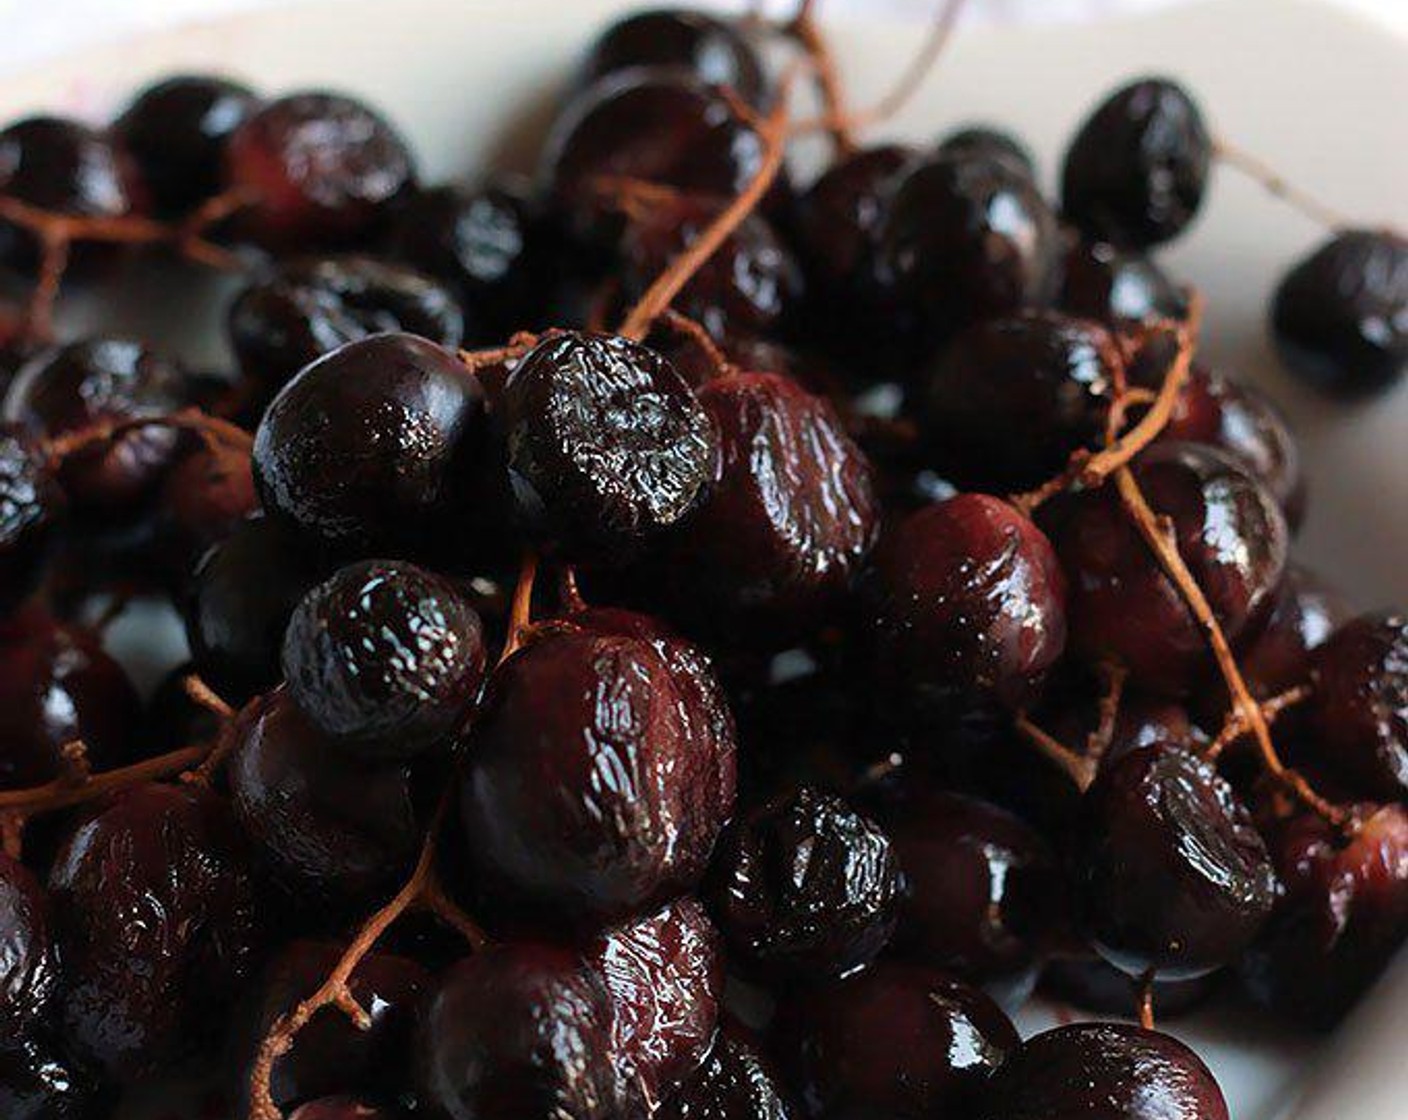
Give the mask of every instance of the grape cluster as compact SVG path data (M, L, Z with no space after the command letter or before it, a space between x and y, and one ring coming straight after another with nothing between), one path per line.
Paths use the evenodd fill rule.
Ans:
M570 79L531 179L426 185L405 138L373 107L325 90L270 97L222 77L182 75L147 88L106 128L42 116L0 130L0 262L32 281L30 301L0 324L0 1110L7 1120L101 1120L178 1069L209 1080L227 1115L256 1120L919 1120L923 1117L1227 1120L1222 1091L1198 1056L1155 1025L1235 974L1248 997L1297 1022L1333 1027L1408 937L1408 627L1394 610L1360 614L1293 558L1307 491L1296 441L1270 399L1195 356L1202 301L1150 255L1194 222L1221 154L1199 105L1172 79L1145 77L1105 98L1071 140L1054 201L1018 139L977 124L924 146L859 145L834 80L821 81L837 155L807 186L786 167L796 73L768 67L758 34L777 36L832 80L829 49L804 15L766 31L680 8L632 14L603 29ZM1342 395L1398 379L1408 357L1408 246L1396 233L1346 230L1289 273L1275 296L1272 323L1291 367ZM213 377L120 332L57 342L53 299L71 264L100 267L118 243L160 248L242 276L226 317L231 369ZM162 600L183 621L190 656L144 701L103 638L131 598ZM1085 1010L1141 1022L1078 1022L1022 1040L1009 1016L1039 988Z

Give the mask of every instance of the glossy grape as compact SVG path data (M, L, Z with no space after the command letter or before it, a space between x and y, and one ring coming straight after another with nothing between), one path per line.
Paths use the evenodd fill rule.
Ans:
M307 593L292 614L283 644L282 662L290 697L317 729L369 757L403 759L442 745L465 726L483 682L487 657L482 622L467 600L445 579L413 564L372 560L346 566Z
M1163 744L1136 750L1103 768L1083 799L1074 883L1097 951L1131 976L1151 972L1164 979L1189 979L1231 962L1254 939L1269 915L1279 887L1264 843L1230 786L1212 767L1181 747Z
M616 336L568 332L544 340L514 368L504 388L498 411L505 436L515 511L522 522L572 558L612 561L635 553L646 540L680 521L694 506L705 486L717 441L708 417L692 390L666 360L648 348Z
M567 628L530 642L495 671L471 736L461 806L471 855L488 882L554 919L618 918L657 903L699 881L734 799L735 761L732 721L706 660L680 640L597 633ZM559 698L551 706L541 702L545 694Z
M308 364L346 343L384 332L407 332L454 350L465 340L465 317L449 289L415 271L361 256L297 258L280 263L241 292L228 312L228 330L243 376L272 394Z
M385 228L393 205L415 185L414 161L403 140L391 125L361 102L337 94L310 92L287 95L264 105L228 137L224 160L226 187L247 197L250 202L239 218L239 231L265 247L278 250L338 248L367 238Z
M1150 76L1123 86L1100 103L1079 129L1066 154L1062 182L1063 213L1088 235L1134 249L1144 249L1176 237L1190 224L1200 208L1212 160L1212 140L1200 109L1187 91L1170 79Z
M250 88L241 83L213 75L177 75L142 89L113 124L113 133L130 154L151 194L155 211L166 216L187 213L219 192L223 179L223 158L230 135L258 108L259 100Z

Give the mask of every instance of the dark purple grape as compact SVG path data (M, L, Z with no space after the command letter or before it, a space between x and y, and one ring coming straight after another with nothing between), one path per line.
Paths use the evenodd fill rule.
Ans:
M274 686L282 676L280 653L289 618L306 592L318 581L326 565L310 552L291 527L269 517L247 520L209 550L196 568L184 606L186 635L197 670L226 699L240 701Z
M505 437L515 510L522 522L572 558L618 560L639 550L646 540L677 523L693 508L706 485L717 441L708 417L694 393L664 357L620 336L563 332L545 339L512 370L497 409Z
M576 86L583 89L605 76L641 67L677 69L709 85L727 87L755 106L762 101L767 88L766 73L757 49L734 23L713 17L705 12L683 8L660 8L633 12L611 23L593 40L577 72Z
M416 1048L422 1099L452 1120L527 1120L538 1117L560 1117L564 1120L614 1120L622 1103L622 1088L612 1061L610 1000L601 979L570 951L528 943L494 946L473 955L443 974L422 1016Z
M236 828L223 801L196 787L148 784L126 790L76 829L55 858L49 880L64 978L58 1009L64 1040L113 1079L129 1082L192 1045L218 1021L220 1004L236 991L250 969L259 934L253 881L243 857Z
M809 278L829 297L844 299L867 258L872 233L883 217L888 188L904 166L916 157L915 150L899 145L883 145L855 151L836 160L798 199L796 221L799 249Z
M20 425L4 424L0 426L0 610L9 611L20 605L39 585L66 507L65 497L38 443Z
M1184 694L1213 670L1205 632L1188 608L1180 591L1164 572L1112 486L1076 496L1053 531L1053 540L1070 580L1071 646L1090 659L1112 658L1126 665L1134 682L1170 695ZM1286 564L1288 532L1281 510L1267 489L1226 454L1201 444L1170 443L1153 445L1136 460L1133 473L1152 510L1171 519L1179 554L1205 595L1217 621L1231 642L1253 629L1270 608Z
M727 1021L720 1028L708 1057L656 1114L660 1120L791 1120L799 1115L779 1077L740 1028Z
M1323 1030L1333 1027L1369 988L1408 936L1408 815L1400 805L1377 806L1358 806L1358 831L1346 838L1319 817L1304 813L1280 828L1270 844L1285 890L1266 929L1244 956L1239 971L1254 997L1278 1011Z
M0 131L0 193L37 209L67 216L93 218L119 218L142 212L147 208L147 191L135 161L110 136L75 121L57 117L38 116L21 119ZM30 236L0 222L0 255L28 269L37 257L37 245Z
M183 371L137 341L113 337L100 337L52 348L36 356L20 370L5 396L3 418L23 426L33 437L49 439L79 433L101 425L170 413L188 403ZM113 519L127 516L150 495L176 456L180 434L171 428L153 424L66 457L57 475L77 512Z
M889 838L881 828L838 797L805 786L755 810L725 832L715 859L710 902L731 947L743 963L769 977L813 979L845 975L871 962L887 944L894 929L901 900L900 869Z
M329 93L313 92L288 95L265 104L228 137L224 159L226 188L249 197L248 207L238 217L239 232L269 249L331 249L365 241L385 227L394 204L414 187L415 163L403 139L379 114L355 99Z
M1215 1078L1194 1052L1171 1036L1127 1024L1082 1023L1053 1028L1022 1043L988 1083L981 1115L984 1120L1052 1120L1057 1117L1081 1117L1093 1120L1230 1120L1227 1105Z
M698 901L684 898L654 913L603 931L586 947L585 960L601 976L610 1002L613 1057L632 1107L648 1115L699 1067L714 1040L722 996L724 960L719 936Z
M496 897L518 899L560 923L564 920L622 918L692 887L702 876L717 837L734 805L735 755L732 721L706 659L681 641L562 628L531 641L495 671L471 735L461 805L470 854Z
M249 450L220 444L213 446L188 439L189 451L175 463L163 479L153 514L153 545L149 553L154 565L163 570L171 586L183 590L189 586L196 564L215 545L223 541L259 511Z
M283 388L266 412L256 434L253 455L256 484L267 512L297 527L312 542L353 553L414 554L450 533L485 438L485 394L454 355L427 341L404 334L383 334L350 343L309 365Z
M1064 649L1066 634L1066 582L1049 542L1037 527L1006 502L985 495L963 494L917 512L885 532L875 552L864 586L872 632L874 671L880 686L919 708L948 713L975 703L1017 707L1029 702Z
M527 192L512 181L500 179L477 188L449 185L418 191L398 209L387 246L389 255L439 280L457 294L465 316L465 333L469 340L494 345L517 330L551 325L541 320L547 301L543 290L559 269L561 250L545 216Z
M255 709L239 716L238 744L227 769L233 809L272 873L293 897L337 904L376 902L380 894L394 888L414 861L421 842L421 828L413 801L411 773L404 765L363 763L320 734L281 690L259 701Z
M1097 321L1112 330L1155 319L1183 320L1188 312L1186 292L1149 258L1138 253L1124 250L1103 241L1075 240L1065 256L1056 305L1068 314Z
M982 992L941 971L918 965L882 962L846 980L817 988L793 990L781 1009L780 1046L808 1115L846 1120L881 1116L898 1120L922 1120L927 1117L975 1115L984 1080L1020 1042L1008 1017Z
M952 131L945 135L934 149L936 155L964 159L995 159L1007 162L1034 180L1036 176L1035 162L1030 152L1024 144L1010 133L992 126L982 125L969 125Z
M691 194L725 199L737 196L758 173L766 153L759 133L738 120L726 102L708 85L676 70L640 69L607 76L573 97L552 127L540 158L539 175L542 185L568 213L577 232L597 240L620 227L619 217L611 221L610 191L603 192L603 178L624 177L672 187ZM786 188L779 179L770 196L775 199L785 196Z
M1313 746L1324 762L1368 794L1388 800L1402 799L1408 792L1408 616L1385 612L1360 616L1342 626L1310 656L1312 695L1308 715L1317 740Z
M1164 979L1188 979L1211 971L1236 959L1263 927L1277 896L1278 884L1264 843L1244 806L1214 768L1180 746L1161 744L1137 750L1102 768L1083 800L1074 875L1083 915L1098 953L1134 977L1150 971Z
M1123 86L1101 102L1078 130L1065 156L1062 184L1063 213L1089 237L1143 250L1176 237L1193 221L1202 201L1212 160L1212 140L1200 109L1187 91L1169 78L1149 77Z
M228 312L228 330L244 378L272 395L304 367L346 343L384 332L403 332L416 335L454 351L465 339L464 315L450 291L435 280L409 269L359 255L283 260L241 292Z
M880 514L870 463L848 434L832 404L779 374L736 374L705 384L698 397L718 439L719 450L706 496L677 532L671 534L660 566L672 608L699 630L737 638L741 634L775 645L792 635L834 621L879 531Z
M1341 230L1292 267L1278 286L1271 308L1271 326L1277 348L1288 369L1329 396L1355 398L1382 392L1400 381L1408 364L1408 239L1391 231Z
M1104 435L1106 415L1123 362L1113 336L1097 323L1048 311L1030 311L976 323L953 338L920 375L914 391L914 405L924 434L926 463L960 486L996 491L1014 491L1032 488L1061 471L1075 450L1096 448Z
M292 1049L274 1064L268 1090L279 1107L331 1094L368 1092L388 1095L410 1088L410 1047L416 1012L423 994L431 987L431 974L415 960L374 950L361 959L347 981L351 996L367 1011L371 1025L361 1030L340 1013L321 1012L300 1032ZM238 1031L240 1089L244 1090L253 1053L279 1016L292 1011L298 1002L311 996L338 964L346 946L331 942L300 940L289 943L265 968Z
M932 157L911 166L895 184L874 233L873 278L881 304L893 313L892 327L913 338L917 357L971 323L1042 302L1051 295L1058 238L1055 217L1028 176L1005 160L953 155Z
M242 83L211 75L181 75L168 78L142 89L113 124L113 133L132 157L152 195L154 210L162 215L179 215L189 212L217 194L222 186L224 153L231 134L258 109L259 101L254 92Z
M1269 698L1309 680L1311 652L1325 643L1336 629L1351 619L1352 611L1346 599L1305 567L1292 563L1287 568L1265 622L1251 639L1242 643L1238 651L1238 666L1254 697Z
M799 313L803 295L801 271L789 248L762 215L750 214L724 241L676 296L671 306L703 325L714 339L723 341L740 336L758 336L782 331ZM625 296L634 302L641 297L653 281L694 244L724 208L727 202L683 196L631 220L619 248L624 262L623 283Z
M1200 366L1194 366L1175 406L1171 418L1160 434L1160 440L1196 442L1211 445L1228 454L1266 487L1281 506L1291 528L1298 527L1305 513L1306 487L1298 445L1279 409L1263 394L1252 386L1231 380Z
M63 624L39 611L14 622L0 638L0 789L26 788L55 780L68 770L63 756L65 745L81 740L92 769L103 769L129 761L140 710L139 698L124 669L102 649L98 635L79 626Z
M52 935L49 902L39 882L24 865L0 853L0 1034L7 1043L28 1033L44 1021L53 1002L60 981L59 962Z
M307 593L292 614L283 644L282 661L291 699L317 729L369 758L407 759L446 744L465 728L483 683L487 657L482 622L465 597L445 578L406 562L369 560L346 566Z
M1066 927L1065 884L1056 858L1042 837L1020 819L982 800L931 790L908 798L882 818L891 836L905 886L894 950L905 958L945 968L971 982L981 984L1005 1006L1019 1006L1031 992L1041 960Z

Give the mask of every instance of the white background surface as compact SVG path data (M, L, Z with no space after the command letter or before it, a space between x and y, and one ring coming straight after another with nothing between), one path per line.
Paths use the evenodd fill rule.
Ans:
M0 76L25 65L82 46L209 19L241 10L287 6L290 0L0 0ZM964 22L1044 22L1089 20L1183 3L1187 0L968 0ZM819 10L823 16L870 14L920 21L930 20L940 0L821 0ZM1408 37L1408 0L1325 0L1329 3L1359 12ZM733 9L743 6L742 0L690 0L700 6ZM767 9L776 12L789 11L793 0L768 0ZM393 18L398 0L386 0L387 19ZM564 9L581 4L581 0L559 0ZM506 16L516 0L503 0ZM1220 0L1231 5L1240 0Z
M1216 0L1125 22L1066 21L1032 31L975 19L888 133L922 140L973 117L1001 121L1029 140L1050 185L1064 139L1092 102L1121 79L1145 71L1173 72L1189 83L1222 129L1337 205L1368 220L1408 225L1408 44L1334 9L1279 0ZM535 121L603 12L630 0L328 0L214 25L209 14L223 5L272 7L264 0L182 0L207 17L178 33L131 35L152 18L162 27L175 5L126 0L120 14L130 33L120 49L73 49L111 33L112 22L75 23L54 13L90 7L107 14L114 0L0 0L0 51L53 49L30 37L42 24L66 46L59 61L0 79L0 119L43 108L102 116L145 80L176 68L217 68L245 76L266 89L332 85L355 90L389 111L419 151L427 176L472 175L501 157L507 137ZM1366 607L1408 599L1408 385L1359 409L1330 406L1288 380L1270 355L1264 331L1265 300L1278 272L1323 235L1315 226L1221 169L1199 223L1165 257L1172 271L1201 285L1210 301L1204 353L1214 366L1257 381L1291 413L1311 468L1311 508L1299 551ZM1408 1120L1407 957L1330 1046L1277 1026L1249 1009L1220 1004L1169 1026L1206 1057L1232 1101L1235 1120ZM824 0L854 103L867 105L892 82L897 59L908 59L916 38L912 27L873 14L896 6L929 19L930 0ZM145 304L156 338L180 326L209 340L219 328L180 302L188 293L165 290ZM970 0L974 10L1070 12L1077 0ZM1162 0L1078 0L1081 10L1168 7ZM148 623L135 613L118 627L126 644L150 645ZM1051 1023L1051 1009L1035 1007L1021 1017L1026 1032ZM1381 11L1402 21L1408 0L1375 0ZM108 294L139 301L140 292ZM1309 1087L1303 1110L1294 1102Z

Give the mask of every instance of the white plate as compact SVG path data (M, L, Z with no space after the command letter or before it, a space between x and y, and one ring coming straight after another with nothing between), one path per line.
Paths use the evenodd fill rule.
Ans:
M1094 100L1126 77L1156 70L1177 75L1198 93L1217 130L1267 157L1288 175L1366 223L1408 224L1408 43L1338 10L1283 0L1231 0L1097 25L976 29L959 35L938 70L886 133L922 140L972 118L999 121L1028 138L1050 183L1063 142ZM625 4L608 0L374 0L253 13L86 52L7 81L0 91L0 120L29 111L66 111L101 119L142 82L173 70L222 69L272 91L319 85L346 88L383 106L412 139L428 178L468 174L530 158L521 138L545 118L555 89L594 28ZM1310 223L1227 170L1219 170L1205 213L1191 234L1165 256L1172 270L1203 288L1210 301L1204 354L1214 365L1261 383L1289 412L1309 460L1312 505L1298 551L1366 607L1408 602L1408 388L1353 409L1324 403L1287 379L1271 358L1264 327L1267 296L1279 273L1321 235ZM1408 1070L1399 1055L1408 1017L1408 962L1403 961L1330 1044L1281 1028L1243 1005L1219 1004L1170 1028L1193 1044L1216 1071L1238 1120L1388 1120L1408 1114ZM871 21L835 25L835 41L854 102L862 105L883 92L918 39L914 26ZM1037 1006L1021 1016L1026 1031L1052 1023L1055 1010ZM129 641L140 636L141 619L123 627Z

